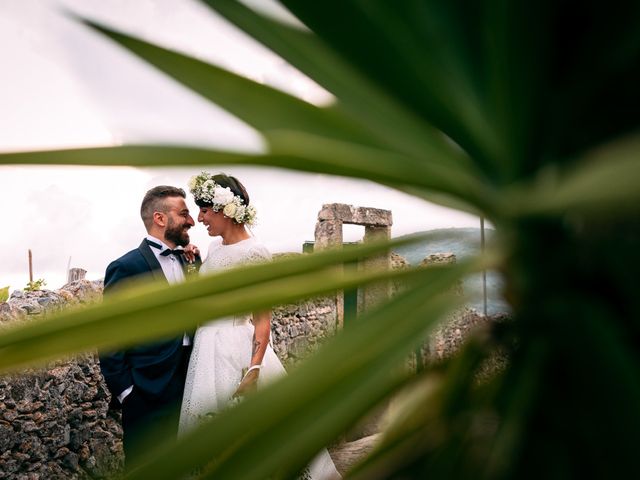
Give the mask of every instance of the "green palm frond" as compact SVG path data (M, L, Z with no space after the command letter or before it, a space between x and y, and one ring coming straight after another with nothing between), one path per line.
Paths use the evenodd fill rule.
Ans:
M407 279L425 274L419 271L400 271L345 272L338 268L342 263L387 250L390 245L400 245L415 242L418 237L393 242L372 243L343 251L329 251L303 258L286 259L273 263L253 266L196 279L180 285L168 286L164 283L134 282L121 293L116 293L103 303L75 310L69 309L59 314L25 323L19 323L5 328L0 336L0 370L11 370L58 357L64 354L80 352L94 347L111 348L133 345L145 340L162 338L194 328L200 323L234 313L253 311L302 298L329 293L338 289L349 288L396 277Z
M205 463L204 478L293 478L311 457L385 398L400 405L376 450L349 473L355 478L540 478L637 477L636 446L640 441L640 359L634 346L640 341L640 307L635 286L640 254L640 223L638 215L640 68L640 6L637 2L525 2L441 0L384 1L380 0L281 1L305 27L285 25L232 0L205 0L206 4L334 95L330 106L316 106L201 61L96 23L84 22L208 101L214 102L260 132L267 148L263 154L244 154L185 146L131 145L123 147L0 154L0 164L177 165L245 164L266 165L368 179L426 199L486 216L496 226L501 255L449 268L391 274L372 272L339 274L334 267L351 257L349 252L312 256L168 288L145 285L101 306L59 314L56 321L9 328L0 332L0 364L4 370L99 345L123 345L151 337L146 316L158 317L158 336L198 324L200 320L392 277L406 279L407 291L338 335L288 377L223 414L177 444L160 447L131 478L178 477ZM513 310L509 321L475 333L454 357L416 377L397 367L443 313L456 304L443 293L461 274L489 266L503 272L504 294ZM497 351L509 358L504 369L482 380L477 374ZM181 324L169 322L177 311L188 312Z
M367 411L376 405L407 377L409 372L402 366L406 356L440 317L456 304L455 300L438 293L452 286L469 267L459 266L427 271L430 280L384 306L378 311L364 317L326 345L315 355L284 379L263 390L260 394L225 412L184 439L181 443L168 446L164 453L158 452L156 459L132 473L131 478L147 478L165 475L169 478L176 478L187 471L189 465L200 465L215 457L225 459L210 465L206 478L266 478L273 470L288 478L303 467L316 452L342 431L345 425L353 424ZM311 430L303 437L298 435L303 425ZM228 441L240 431L244 434L234 442ZM175 462L175 457L189 459L185 464ZM425 303L425 297L434 301ZM360 386L354 390L354 383ZM272 450L268 456L263 453Z

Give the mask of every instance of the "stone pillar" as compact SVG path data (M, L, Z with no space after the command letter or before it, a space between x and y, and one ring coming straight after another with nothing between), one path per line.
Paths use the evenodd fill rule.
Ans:
M331 248L341 247L343 242L342 222L337 220L320 220L319 218L315 228L315 242L314 251L319 251Z
M317 251L333 247L341 249L343 242L342 224L348 224L360 225L365 227L364 242L390 238L392 221L391 211L372 208L358 207L342 204L325 204L318 215L315 243ZM390 285L388 281L358 289L358 315L364 312L390 297ZM374 415L367 418L359 425L346 434L346 438L361 438L365 432L379 431L380 415ZM357 268L391 269L391 255L389 251L380 255L367 258L361 261ZM336 296L336 314L338 329L344 325L344 292L339 292Z
M360 289L358 297L358 313L362 313L389 299L391 294L391 286L389 280L369 285ZM390 252L385 252L379 255L366 258L362 262L362 267L367 270L389 270L391 267L391 259ZM374 241L389 240L391 232L390 227L382 226L365 226L364 242Z
M336 219L331 210L331 205L323 205L323 208L318 215L318 219L315 230L315 242L314 251L320 251L332 248L342 248L343 239L342 224L340 220ZM336 329L342 329L344 322L344 295L342 291L336 293L334 306L336 313ZM344 267L335 267L341 271Z
M324 250L330 248L341 248L343 243L343 235L342 228L343 224L350 224L361 225L365 227L364 241L390 238L392 221L391 211L372 208L359 207L343 204L325 204L319 212L315 232L315 251ZM390 297L390 286L388 281L380 284L372 285L358 292L358 313L361 313ZM360 266L364 268L377 268L390 269L390 252L386 253L372 258L365 259ZM344 297L341 291L336 298L337 323L340 328L344 321Z

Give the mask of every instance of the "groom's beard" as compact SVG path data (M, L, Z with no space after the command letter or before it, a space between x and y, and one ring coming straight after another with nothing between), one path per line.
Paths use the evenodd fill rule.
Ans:
M165 239L174 243L178 246L182 246L185 247L189 244L190 238L187 230L192 227L188 223L180 224L174 223L170 216L169 216L167 227L164 235Z

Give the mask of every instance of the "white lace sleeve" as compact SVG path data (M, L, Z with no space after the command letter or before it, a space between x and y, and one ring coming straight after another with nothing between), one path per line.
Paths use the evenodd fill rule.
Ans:
M206 257L202 260L202 264L200 270L200 274L205 274L210 272L215 269L212 266L212 257L214 256L214 252L219 248L221 241L218 237L210 243L208 248Z
M267 262L272 260L272 257L269 251L262 245L258 244L253 246L246 252L246 257L243 262L249 264L256 263L262 263Z

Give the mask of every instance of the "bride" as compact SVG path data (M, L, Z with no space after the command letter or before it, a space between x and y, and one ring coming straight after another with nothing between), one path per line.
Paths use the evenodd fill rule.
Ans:
M221 410L233 400L254 391L269 381L284 375L285 370L270 344L271 326L271 311L262 311L251 314L234 316L206 324L197 329L187 374L179 424L179 436L193 429L203 417ZM217 237L210 245L207 256L200 269L201 275L246 264L269 261L271 256L267 249L248 232L246 227L252 225L255 220L256 212L243 185L234 177L223 174L212 175L205 172L190 179L189 189L199 207L198 222L203 223L211 237ZM305 477L315 479L331 479L340 477L327 451L323 450L306 469Z

